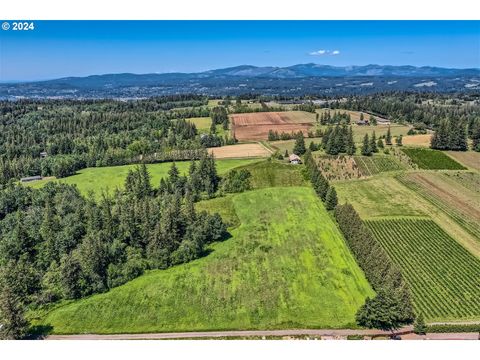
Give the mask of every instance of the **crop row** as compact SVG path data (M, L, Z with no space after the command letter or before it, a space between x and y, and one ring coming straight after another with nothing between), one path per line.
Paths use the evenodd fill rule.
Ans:
M468 232L479 239L480 239L480 227L477 221L467 214L463 213L450 205L448 202L444 201L437 195L432 193L426 188L417 182L413 179L409 178L408 175L402 174L396 178L404 185L410 189L420 194L424 198L432 204L444 212Z
M395 263L399 266L411 289L415 308L418 313L422 312L428 320L465 319L475 319L480 318L480 261L471 254L446 233L433 220L417 219L366 220L367 225Z
M401 170L405 167L398 161L395 158L387 156L375 156L371 157L361 156L355 156L354 159L361 171L364 176L369 176L382 172Z
M441 169L458 170L462 170L467 169L457 162L441 151L429 149L419 148L402 148L402 151L411 158L414 163L417 164L420 169L428 169L432 170Z

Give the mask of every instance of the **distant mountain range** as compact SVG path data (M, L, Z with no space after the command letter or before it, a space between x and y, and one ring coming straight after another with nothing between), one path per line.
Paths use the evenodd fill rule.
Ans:
M444 92L480 90L480 68L456 69L425 66L424 67L380 65L350 66L341 67L309 63L283 67L261 67L246 65L195 73L132 74L130 73L95 75L84 77L69 77L45 81L5 84L0 84L0 98L37 97L140 97L191 92L212 95L231 95L248 92L262 93L268 95L337 94L361 93L390 90L432 90Z

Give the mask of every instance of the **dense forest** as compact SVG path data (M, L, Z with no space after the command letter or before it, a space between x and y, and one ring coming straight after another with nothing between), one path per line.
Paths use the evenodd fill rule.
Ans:
M250 188L250 173L246 170L231 170L222 180L217 174L214 158L204 152L199 161L192 161L187 176L181 176L174 162L167 177L153 187L146 167L144 163L128 173L123 190L118 190L111 196L104 194L100 200L82 196L74 186L52 182L41 189L31 189L11 181L0 190L0 318L3 326L0 332L3 338L22 338L29 328L23 313L27 308L43 306L64 299L76 299L95 293L103 292L139 276L147 269L164 269L176 264L184 263L203 256L209 243L225 239L228 235L226 225L218 214L195 211L194 202L228 192L240 192Z

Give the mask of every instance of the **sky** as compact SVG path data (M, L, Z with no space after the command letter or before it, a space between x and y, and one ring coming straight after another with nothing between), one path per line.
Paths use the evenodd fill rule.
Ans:
M197 72L240 65L273 66L288 66L303 63L313 63L340 66L373 64L392 65L436 66L454 68L480 68L480 21L34 21L34 30L22 31L0 30L0 82L45 80L70 76L83 76L111 73L136 73Z

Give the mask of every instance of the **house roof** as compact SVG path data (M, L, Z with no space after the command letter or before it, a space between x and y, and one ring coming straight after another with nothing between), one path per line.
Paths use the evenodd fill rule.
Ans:
M294 154L292 154L289 156L289 160L291 161L296 160L301 160L301 159L298 155Z

